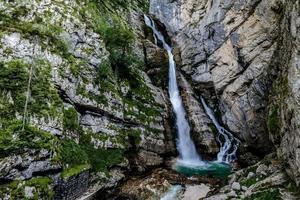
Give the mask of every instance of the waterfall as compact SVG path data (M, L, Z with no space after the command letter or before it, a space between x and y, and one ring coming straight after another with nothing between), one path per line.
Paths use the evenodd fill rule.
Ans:
M165 50L167 51L169 59L169 94L172 106L175 113L176 119L176 125L178 134L177 143L177 149L179 153L180 159L178 162L183 164L190 165L199 165L203 163L201 159L196 150L195 145L192 140L190 136L190 127L186 118L186 113L180 96L176 78L176 67L173 54L172 53L172 49L166 42L162 33L158 31L153 20L148 17L144 14L144 19L147 26L153 30L155 39L161 41Z
M234 160L236 159L236 154L240 141L234 137L231 133L222 127L217 120L212 110L206 103L203 97L201 97L201 102L207 114L212 121L217 130L219 134L217 137L217 141L218 141L221 147L219 152L217 156L217 162L224 162L229 163ZM221 140L221 136L222 137L224 141Z

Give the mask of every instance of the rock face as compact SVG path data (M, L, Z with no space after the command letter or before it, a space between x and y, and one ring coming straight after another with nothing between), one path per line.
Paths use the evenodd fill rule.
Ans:
M213 99L217 98L218 108L222 114L222 120L224 124L250 147L260 152L267 152L272 146L268 145L268 138L265 123L268 92L271 85L272 74L269 72L274 53L278 47L277 41L280 22L281 11L284 7L280 1L225 1L195 1L191 0L187 1L159 1L153 0L151 3L151 13L155 15L160 21L164 23L169 33L172 37L175 46L179 48L181 60L181 69L184 73L192 82L193 88L208 99Z
M10 195L13 200L18 195L16 191L25 192L28 197L32 196L42 198L46 196L48 191L40 191L46 188L59 194L52 194L58 199L73 199L81 195L90 186L99 189L114 186L124 177L124 171L137 169L141 172L163 163L164 154L171 153L175 150L169 122L169 107L162 86L151 80L146 72L160 67L157 62L151 62L151 56L154 60L156 55L150 53L156 51L158 47L153 47L154 51L146 50L147 44L152 44L145 34L142 17L143 10L148 10L148 1L132 1L129 5L107 1L105 7L92 1L54 1L50 0L34 1L26 1L19 2L0 1L0 133L0 177L5 183L0 189L0 199ZM166 83L166 76L159 80ZM43 182L43 177L48 180ZM72 192L79 188L78 192Z
M289 4L287 4L282 25L282 33L283 41L280 53L281 57L277 64L281 67L279 76L274 84L269 107L268 126L270 134L270 137L276 145L278 149L278 155L288 163L289 167L287 171L290 176L293 177L299 187L300 181L300 157L299 159L300 151L299 147L300 141L299 139L300 135L299 123L300 111L300 97L299 99L300 86L299 82L300 78L300 50L299 46L300 42L300 3L297 1L293 1Z

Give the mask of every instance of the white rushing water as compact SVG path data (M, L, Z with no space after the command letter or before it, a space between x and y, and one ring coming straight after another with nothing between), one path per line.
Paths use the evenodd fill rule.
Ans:
M235 138L232 134L219 124L212 110L206 103L203 97L201 97L201 102L205 110L205 111L212 121L217 130L219 134L217 137L217 139L221 147L220 146L220 151L217 156L217 162L224 162L229 163L235 160L236 158L236 154L240 141Z
M172 52L172 49L166 42L163 35L158 31L153 20L148 17L144 15L146 25L150 27L154 31L155 40L161 41L165 50L167 51L169 59L169 94L172 106L176 116L176 125L178 133L177 144L177 149L180 155L180 159L178 162L182 164L189 165L199 165L203 164L200 157L197 152L194 144L190 136L190 127L186 118L186 114L179 92L176 76L176 66Z
M182 186L178 185L174 185L176 186L171 186L171 187L167 192L160 200L176 200L179 194L182 190L183 189Z

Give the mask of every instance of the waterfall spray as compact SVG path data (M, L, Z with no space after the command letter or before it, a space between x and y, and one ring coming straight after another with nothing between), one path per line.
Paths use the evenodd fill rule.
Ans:
M144 14L144 18L146 25L152 29L154 33L155 41L161 41L165 50L167 51L169 59L169 94L171 102L174 112L176 116L176 126L178 134L177 143L177 149L180 155L180 159L178 162L183 164L190 165L198 165L203 164L200 157L197 152L194 144L190 136L190 127L186 118L186 114L179 92L176 76L176 67L173 54L172 53L172 49L166 42L162 33L158 31L155 24L153 20L145 15Z
M236 154L240 141L233 136L232 134L219 124L212 110L206 103L203 97L201 97L201 102L207 114L212 121L214 125L218 131L219 135L217 136L217 140L219 143L221 147L219 152L217 156L217 162L224 162L229 163L235 160L236 158ZM225 140L222 143L221 137Z

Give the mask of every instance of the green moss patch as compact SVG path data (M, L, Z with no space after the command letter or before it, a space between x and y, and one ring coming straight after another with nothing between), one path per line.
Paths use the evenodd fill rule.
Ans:
M100 171L107 172L109 168L110 168L122 162L124 158L124 151L120 149L106 149L102 148L96 149L91 143L91 134L85 134L81 132L80 142L77 143L70 139L64 139L61 144L56 160L62 163L64 167L64 170L62 174L63 177L70 177L72 173L73 175L87 168L87 165L93 171Z
M50 117L55 118L59 118L61 115L62 105L62 101L59 96L53 84L50 79L51 77L50 73L51 69L50 65L46 62L42 60L38 60L32 63L34 66L33 70L34 74L30 87L30 98L28 104L28 110L29 116L34 115L47 118ZM29 71L30 65L20 60L16 60L8 62L0 62L0 93L10 93L13 102L6 101L0 102L0 107L2 107L0 113L0 117L6 119L15 119L15 113L23 113L25 104L27 88L29 76Z
M65 179L68 179L70 177L75 176L81 173L82 172L90 169L90 165L88 164L82 164L84 165L79 165L72 167L68 168L62 172L61 177Z
M58 142L57 138L52 135L48 133L31 126L25 126L23 131L22 122L18 121L11 121L7 123L5 129L0 129L0 158L2 158L14 154L20 154L26 152L26 149L37 149L35 150L43 149L47 149L52 151L56 151L56 146Z
M91 143L91 139L90 135L83 135L80 140L80 143L79 143L81 147L86 153L88 155L89 161L94 171L102 171L106 172L109 168L114 166L120 163L124 160L124 150L120 149L95 149L93 145Z
M73 108L67 108L69 109L64 109L63 115L64 114L63 120L63 124L64 130L78 130L79 128L79 124L77 111Z
M279 189L275 188L272 188L272 189L264 191L259 192L251 195L251 196L245 198L245 200L282 200L282 199Z
M78 165L87 164L89 161L88 156L84 150L76 143L73 140L69 139L65 139L62 143L60 150L61 161L63 162L65 167L72 167Z
M50 186L54 183L53 182L50 178L46 177L38 177L40 178L35 178L25 181L14 181L8 184L0 185L0 197L3 198L5 194L10 195L10 199L25 199L25 187L32 187L33 199L37 200L40 199L53 199L54 195L54 192L52 187Z

